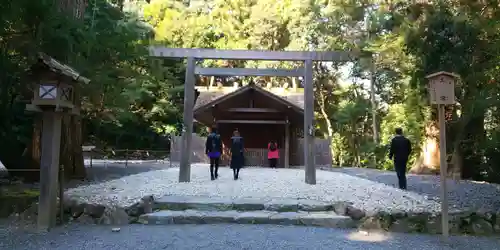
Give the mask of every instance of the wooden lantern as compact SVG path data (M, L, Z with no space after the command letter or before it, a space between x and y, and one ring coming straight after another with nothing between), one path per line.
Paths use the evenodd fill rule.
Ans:
M33 97L32 104L39 107L43 107L54 108L59 111L62 109L74 109L73 100L73 86L64 82L41 80L40 82L36 83Z
M81 76L73 69L42 53L40 53L38 62L31 67L31 75L33 83L33 92L34 94L31 103L27 105L26 109L30 111L42 112L43 111L69 111L69 113L77 114L79 112L75 109L74 100L74 87L78 87L74 84L78 82L87 84L89 80Z
M73 103L75 82L88 83L88 79L79 75L75 70L42 53L38 53L38 62L33 65L30 70L30 74L33 85L33 96L30 104L26 104L26 110L33 111L41 113L42 127L41 137L40 174L40 189L37 224L39 230L46 231L55 226L56 222L57 212L56 208L58 189L61 197L63 188L59 176L63 174L62 169L59 163L62 122L63 112L69 111L74 114L78 113Z
M426 76L429 81L429 88L430 100L431 104L439 104L446 105L455 104L455 90L454 92L456 75L452 73L442 71Z

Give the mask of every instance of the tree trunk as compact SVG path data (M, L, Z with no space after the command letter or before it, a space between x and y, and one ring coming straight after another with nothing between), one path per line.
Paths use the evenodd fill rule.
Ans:
M82 143L82 125L80 117L66 114L63 118L62 123L61 139L60 158L60 163L65 169L66 178L76 178L81 179L86 177L86 171L83 160ZM33 164L32 168L40 168L40 162L41 150L40 143L41 139L42 121L40 118L36 118L34 124L32 141L30 149L30 153ZM78 101L75 105L80 106ZM77 92L75 90L75 98Z
M36 165L33 167L39 168L40 166L41 152L41 137L42 123L42 119L39 117L34 118L33 135L31 146L29 152L31 156L33 164Z
M60 160L61 164L63 164L65 168L66 177L82 179L86 177L86 170L84 164L82 148L83 143L82 138L82 124L80 116L69 116L69 115L63 118L63 133L61 137L66 139L61 145L61 156L63 156ZM83 20L84 15L88 2L87 0L60 0L63 1L68 1L69 3L66 10L76 19ZM81 107L81 97L79 88L74 88L74 104L79 111Z
M41 139L42 121L41 117L36 116L34 119L33 126L33 131L32 140L30 144L27 149L27 161L29 164L29 169L40 169L41 149ZM40 180L40 175L38 174L34 174L27 177L31 180L36 182ZM26 176L22 176L25 177L26 179Z
M329 143L331 144L331 138L333 138L333 134L334 132L332 123L328 115L325 110L324 106L322 106L321 108L320 106L320 111L325 120L326 127L327 131L327 138L329 138L330 139ZM330 152L332 156L335 156L333 147L330 146Z
M462 179L463 159L463 155L461 151L460 147L455 147L453 152L451 161L449 164L450 169L449 174L453 179L458 180Z
M477 111L474 116L465 126L464 134L464 138L461 142L462 155L467 157L463 158L462 178L465 179L483 180L482 172L483 158L484 154L483 150L480 145L485 141L484 118L484 112Z
M327 136L330 140L329 142L331 145L331 139L333 136L334 131L332 122L330 119L330 117L327 112L326 109L327 102L326 97L321 87L317 90L319 97L317 101L319 108L319 110L325 122L327 131ZM334 149L330 146L330 151L332 158L335 154Z
M82 128L80 118L76 116L70 116L68 115L63 118L63 129L61 137L61 153L60 164L64 166L65 170L66 178L71 178L82 179L86 177L86 170L84 165L82 147Z
M438 139L439 133L439 129L436 121L430 121L425 127L425 137L421 149L420 155L411 168L409 172L415 174L439 174L440 155L439 148L439 143Z
M446 155L448 163L447 168L447 176L456 179L460 179L461 173L463 169L463 158L464 152L461 148L463 143L465 131L469 131L466 125L470 123L470 115L465 114L462 109L462 116L458 117L457 110L447 109L445 116L447 121L453 120L455 121L452 126L448 124L446 127L447 139L447 155ZM425 137L422 148L422 151L419 157L410 170L410 173L419 174L440 174L440 162L439 135L440 129L438 126L437 116L434 111L432 117L433 121L428 124L425 129ZM451 152L451 160L447 158ZM478 126L483 127L479 123Z

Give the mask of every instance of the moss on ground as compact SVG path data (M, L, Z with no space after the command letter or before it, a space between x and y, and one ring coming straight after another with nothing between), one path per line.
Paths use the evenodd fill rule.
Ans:
M28 209L32 204L38 200L39 192L37 189L28 187L22 187L16 185L0 187L0 218L5 218L9 217L12 213L21 213Z

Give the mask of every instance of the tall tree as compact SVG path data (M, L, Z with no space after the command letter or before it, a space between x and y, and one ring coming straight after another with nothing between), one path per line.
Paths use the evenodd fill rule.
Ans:
M69 115L64 115L62 122L60 158L60 164L65 167L65 172L68 177L84 178L86 174L83 160L82 147L82 125L80 117ZM73 19L81 22L84 17L85 10L87 6L87 0L58 0L58 3L54 7L58 9L62 14L67 16L69 19ZM42 120L39 118L34 121L34 128L30 153L36 167L40 167L41 148L41 138ZM78 111L81 107L81 96L80 89L78 87L74 89L74 104ZM64 61L69 62L71 58L70 55L63 57Z

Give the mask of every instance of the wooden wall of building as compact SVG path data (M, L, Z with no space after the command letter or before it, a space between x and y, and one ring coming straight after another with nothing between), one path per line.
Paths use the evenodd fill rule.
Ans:
M245 146L247 150L245 154L246 161L245 166L267 166L267 145L268 137L277 136L279 145L280 154L281 158L278 165L280 167L284 167L284 125L277 125L273 128L267 124L262 126L246 124L239 124L234 126L220 127L223 139L224 147L228 150L229 143L229 139L236 126L245 140ZM290 130L291 131L290 148L290 167L304 165L304 160L302 132L301 126L292 126ZM330 142L326 139L316 138L316 166L331 166L331 153L329 148ZM206 138L193 134L191 157L192 163L208 163L209 161L204 152L205 148L205 142ZM180 161L181 136L174 136L171 145L171 161L176 162ZM229 161L229 154L226 150L222 158L222 165L228 165Z

